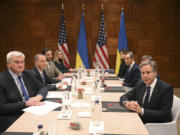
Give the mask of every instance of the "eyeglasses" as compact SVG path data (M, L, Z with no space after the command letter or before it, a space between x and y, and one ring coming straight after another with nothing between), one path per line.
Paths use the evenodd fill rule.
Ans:
M24 64L24 61L13 61L14 64Z

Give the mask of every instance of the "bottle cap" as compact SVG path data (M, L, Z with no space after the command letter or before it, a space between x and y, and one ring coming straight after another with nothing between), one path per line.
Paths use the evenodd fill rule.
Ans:
M44 127L42 126L44 125L40 124L38 125L38 129L40 129Z

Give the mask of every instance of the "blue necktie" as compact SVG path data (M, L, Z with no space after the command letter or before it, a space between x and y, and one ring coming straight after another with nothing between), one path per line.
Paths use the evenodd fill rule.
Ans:
M20 84L22 93L23 91L23 96L24 96L26 101L29 100L29 97L24 85L24 83L23 83L21 78L23 77L19 76L18 77Z
M150 86L147 86L146 89L146 95L144 101L143 108L148 108L149 99L150 95Z

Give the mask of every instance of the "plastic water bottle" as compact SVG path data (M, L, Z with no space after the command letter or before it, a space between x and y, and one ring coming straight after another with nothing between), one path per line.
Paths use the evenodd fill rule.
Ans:
M43 125L41 124L40 123L37 127L37 132L35 133L32 134L34 135L47 135L47 132L43 131Z
M93 124L96 128L97 127L101 125L101 104L100 100L98 96L95 97L95 98L93 110L92 109L93 113Z

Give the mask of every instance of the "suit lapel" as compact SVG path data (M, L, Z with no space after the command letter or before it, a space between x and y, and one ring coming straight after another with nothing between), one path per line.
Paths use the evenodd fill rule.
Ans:
M149 104L150 106L153 102L154 100L155 102L156 97L159 97L157 96L160 92L158 88L159 88L159 81L157 79L157 81L152 94L150 99Z
M42 84L43 82L42 78L38 70L37 69L36 67L35 70L39 79L38 79Z
M27 76L23 73L22 72L22 77L24 82L29 95L30 98L32 95L31 88L30 84L28 80L29 80Z
M143 105L143 98L146 91L146 86L143 82L143 85L141 91L139 93L139 100L141 101L138 101L142 104L140 105Z
M6 75L7 74L8 81L10 84L9 85L10 89L9 87L10 91L10 92L15 93L12 95L17 95L17 96L20 101L24 100L22 98L22 96L13 78L7 69Z

